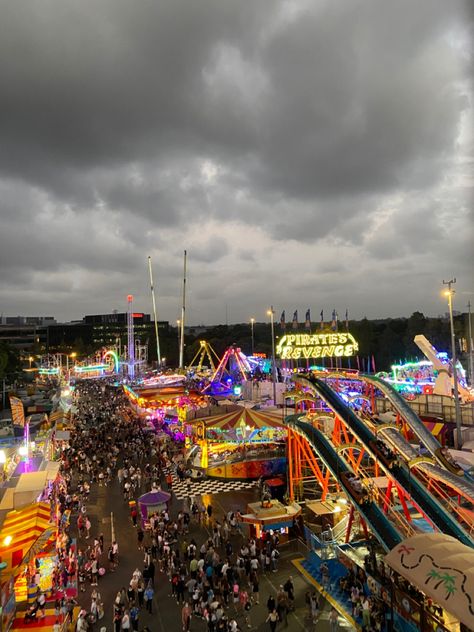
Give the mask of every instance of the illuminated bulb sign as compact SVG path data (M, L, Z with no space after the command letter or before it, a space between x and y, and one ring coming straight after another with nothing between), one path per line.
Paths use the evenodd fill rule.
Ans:
M285 335L279 340L276 351L278 356L282 359L290 359L294 360L303 359L333 357L350 357L357 353L359 346L353 335L348 332L334 332L332 333L308 334L291 334Z

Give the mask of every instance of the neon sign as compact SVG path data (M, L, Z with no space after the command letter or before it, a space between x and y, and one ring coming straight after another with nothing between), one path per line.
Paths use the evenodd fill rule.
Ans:
M104 362L107 357L111 357L113 360L114 371L117 373L119 372L119 359L115 351L111 350L107 350L109 351L106 351L103 357Z
M95 364L93 365L84 366L80 366L76 365L74 368L74 371L80 373L103 371L108 369L111 367L107 364Z
M353 335L348 332L332 333L308 334L293 334L285 335L279 340L276 351L278 356L282 359L292 359L296 360L301 359L333 357L349 357L355 355L359 348L358 344Z

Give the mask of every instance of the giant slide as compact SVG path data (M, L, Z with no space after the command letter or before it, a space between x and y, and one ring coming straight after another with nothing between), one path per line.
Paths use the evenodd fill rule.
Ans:
M429 477L439 481L445 484L472 503L474 503L474 484L466 477L461 477L456 475L437 464L428 462L418 462L417 468L426 473ZM378 436L383 435L390 447L400 454L408 464L418 457L418 453L397 429L389 427L383 428Z
M432 455L437 459L437 452L442 447L438 441L425 426L418 416L409 405L405 399L388 383L382 379L374 376L362 375L358 375L361 379L376 386L387 398L391 403L395 410L400 413L416 436Z
M343 473L352 471L323 434L309 423L300 420L301 414L289 416L286 420L286 424L294 431L302 436L321 459L346 492L348 497L368 524L377 539L387 552L402 541L402 537L375 502L358 503L351 493L346 487L344 481L339 477Z
M410 470L401 465L395 464L389 469L379 459L379 464L385 472L387 476L400 485L412 502L431 522L441 532L454 537L464 544L474 548L474 541L461 526L414 476L411 476ZM313 390L333 411L343 422L369 454L375 459L378 459L370 444L376 441L376 436L354 413L339 396L339 395L324 382L318 378L296 375L291 379L303 383Z

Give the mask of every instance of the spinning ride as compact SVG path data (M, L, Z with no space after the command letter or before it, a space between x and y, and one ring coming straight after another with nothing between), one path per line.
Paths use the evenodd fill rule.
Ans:
M187 464L192 469L212 477L228 479L253 479L271 476L285 472L286 468L286 429L283 423L283 414L282 410L263 412L235 406L234 410L207 418L197 419L187 426L186 434L192 433L193 444L186 456Z

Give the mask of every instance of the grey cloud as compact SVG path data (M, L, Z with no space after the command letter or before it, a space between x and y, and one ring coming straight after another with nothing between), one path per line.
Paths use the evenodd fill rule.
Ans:
M234 313L246 318L254 302L277 301L276 292L297 303L314 288L334 303L341 292L351 296L356 309L364 310L372 287L365 277L376 265L379 284L398 288L417 266L420 278L437 279L444 264L464 271L472 260L469 250L473 144L465 122L472 116L472 48L469 41L472 16L467 2L421 1L292 2L205 0L198 3L176 0L160 2L27 0L2 4L0 11L0 74L3 78L0 105L0 261L3 285L13 306L42 305L41 288L50 295L55 284L62 298L71 286L70 310L122 300L121 286L137 284L137 298L147 304L145 256L156 256L163 310L173 316L178 303L182 249L189 247L196 313L215 314L220 301L241 294ZM261 246L247 244L249 226L262 235ZM215 265L212 280L215 303L208 301L209 268ZM89 274L96 298L89 298L82 279ZM417 299L416 290L401 303L407 311ZM387 309L399 309L400 299L388 298ZM205 231L211 226L213 232L206 242Z

